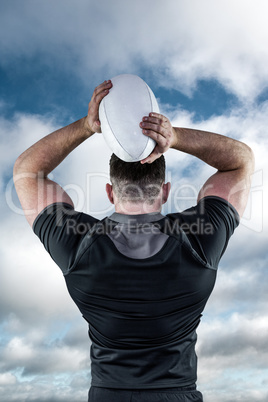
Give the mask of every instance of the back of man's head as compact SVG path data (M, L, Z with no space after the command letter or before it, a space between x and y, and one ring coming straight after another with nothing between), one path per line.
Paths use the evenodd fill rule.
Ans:
M165 160L163 155L150 164L148 163L142 164L139 162L125 162L120 159L113 153L110 160L110 177L114 192L120 202L129 202L136 203L145 202L149 204L153 204L158 195L165 180Z

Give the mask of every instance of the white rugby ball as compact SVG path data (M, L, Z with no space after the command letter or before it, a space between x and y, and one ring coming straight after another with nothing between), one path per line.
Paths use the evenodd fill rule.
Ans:
M101 124L101 130L106 142L114 154L124 161L129 162L139 161L147 157L152 151L156 145L155 141L143 134L139 124L142 120L142 118L152 112L160 113L157 101L152 91L146 83L140 77L130 74L122 74L111 79L113 86L110 90L108 95L104 97L100 104L99 111L99 116Z

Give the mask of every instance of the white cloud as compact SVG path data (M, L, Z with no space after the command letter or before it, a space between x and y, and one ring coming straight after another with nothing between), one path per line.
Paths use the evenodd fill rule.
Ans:
M223 327L223 320L218 318L213 319L206 323L203 323L199 332L203 335L199 343L199 347L200 355L209 357L210 358L217 356L222 357L227 360L232 359L233 363L244 368L248 365L249 369L252 365L252 361L248 359L248 354L262 354L258 360L258 366L265 368L268 357L267 351L265 351L265 347L268 333L268 325L267 316L249 315L238 313L234 313L225 319L225 324ZM225 365L221 360L221 367L229 367L229 362ZM236 361L238 355L240 361Z
M18 382L8 385L0 386L0 395L3 400L7 400L11 402L19 402L23 401L36 402L62 402L83 401L87 400L87 389L89 386L89 378L85 373L80 371L78 375L74 374L72 382L61 375L45 376L40 376L21 381L20 376L17 374L14 379Z
M268 329L266 316L259 317L252 315L234 313L230 317L226 317L222 320L216 318L203 322L199 330L199 343L198 352L200 357L199 362L199 382L200 386L204 391L207 402L213 402L216 394L218 402L244 401L248 402L255 401L266 401L267 397L267 350L265 346L266 342Z
M266 133L268 122L268 103L257 104L252 101L267 85L267 67L268 57L266 20L267 4L264 0L248 1L171 1L138 1L131 3L122 0L93 2L87 1L60 0L53 3L30 1L5 2L2 6L0 30L1 66L15 72L23 58L33 68L33 57L39 56L45 64L67 69L84 80L85 84L123 72L141 73L143 65L147 67L146 77L156 86L178 89L191 96L198 79L216 79L229 91L237 95L243 102L229 113L194 124L194 115L182 109L177 113L162 100L162 108L175 125L215 131L245 141L253 148L256 158L256 175L253 179L253 190L245 216L230 242L229 247L221 263L217 284L209 302L199 331L200 373L200 386L208 402L225 402L267 401L267 306L266 256L267 242L267 161L268 142ZM17 113L11 120L0 118L0 130L1 212L2 216L0 232L1 272L0 296L2 333L0 352L0 397L12 401L84 401L89 386L88 347L86 325L69 297L60 271L50 259L22 216L13 209L20 208L13 191L12 198L5 199L5 185L11 179L13 162L21 152L36 141L56 128L56 118ZM107 179L110 152L100 136L95 136L73 152L53 174L56 180L66 187L79 207L100 217L112 213L103 188ZM174 194L187 184L196 191L214 170L195 161L189 156L171 150L166 156L168 168L173 181L173 200L167 207L174 207ZM5 109L5 101L0 101L0 109Z
M14 385L16 382L16 377L10 373L2 373L4 374L0 374L0 387L3 386L10 385Z
M7 344L2 354L3 361L6 362L5 368L14 369L17 367L23 367L23 375L51 374L51 372L55 373L76 372L86 367L85 361L87 356L89 362L89 347L86 351L76 347L68 347L67 345L54 343L56 345L42 344L32 344L28 339L19 337L14 337ZM37 355L39 358L35 359Z
M145 2L140 0L132 3L121 0L93 2L80 0L78 8L74 0L56 1L52 4L30 1L26 3L16 2L16 6L6 3L2 11L1 31L2 63L5 67L22 57L30 57L43 53L47 64L59 62L63 69L69 69L79 74L85 82L103 78L103 73L115 75L125 71L140 72L141 62L150 69L155 85L176 88L190 95L198 79L216 79L229 91L244 100L251 101L267 86L268 73L266 67L268 60L266 20L267 4L264 0L258 0L254 2L239 0L234 3L230 0L214 2L210 0L200 2L193 0L188 2L169 0L156 3L149 0Z
M16 158L27 148L44 136L55 129L51 117L45 119L40 116L36 116L20 114L19 113L14 115L11 121L2 117L0 118L1 138L0 136L1 156L0 163L1 179L6 181L7 179L12 177L12 171ZM2 180L2 185L6 184Z

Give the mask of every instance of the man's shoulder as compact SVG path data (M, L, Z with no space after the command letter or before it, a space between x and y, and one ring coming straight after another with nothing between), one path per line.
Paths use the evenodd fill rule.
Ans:
M210 266L217 267L220 259L226 248L230 237L239 223L239 215L233 206L225 199L215 196L209 196L203 198L194 206L179 213L168 214L167 216L173 224L173 227L179 227L187 238L193 248L204 261L207 261Z
M209 215L213 214L217 215L228 215L233 218L239 224L239 217L238 213L234 207L226 200L220 197L216 196L208 196L199 200L197 204L191 207L180 212L167 214L166 216L173 221L182 222L192 221L198 219L196 218L201 218L205 219Z
M56 230L64 227L68 229L69 234L83 234L87 231L90 230L93 225L99 222L99 220L90 215L86 213L75 210L73 206L69 204L65 203L58 202L49 205L40 212L36 218L33 224L33 228L34 232L38 235L45 229L50 229Z

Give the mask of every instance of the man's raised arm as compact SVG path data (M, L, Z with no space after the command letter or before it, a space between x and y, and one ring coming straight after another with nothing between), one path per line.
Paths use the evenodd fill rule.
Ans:
M65 157L84 141L96 132L101 132L99 118L99 105L103 97L107 95L112 85L110 81L106 81L95 89L88 108L88 115L81 119L48 135L33 145L19 156L14 165L13 176L17 193L26 217L30 225L32 225L37 215L47 206L56 202L64 202L73 205L71 198L68 195L58 184L47 178L48 174L58 166L65 158Z
M200 159L211 166L217 169L217 172L210 177L203 186L199 193L198 200L206 196L218 196L226 200L235 207L241 217L246 207L250 188L251 176L254 170L254 156L250 147L243 143L225 136L209 132L199 130L184 128L177 128L173 127L167 118L160 114L152 113L148 116L144 117L141 126L145 135L147 135L155 140L158 143L153 151L142 163L148 163L152 162L170 148L173 148L192 155Z

